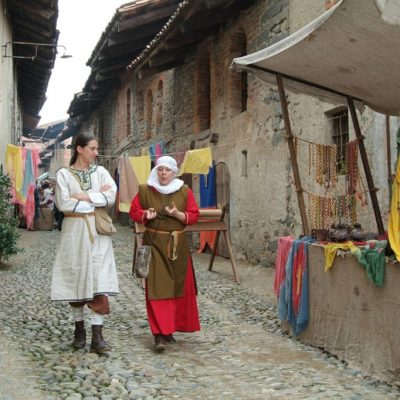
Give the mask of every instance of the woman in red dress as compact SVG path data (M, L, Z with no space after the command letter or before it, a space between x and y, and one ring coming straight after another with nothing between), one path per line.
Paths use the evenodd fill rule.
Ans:
M133 221L144 224L146 228L143 239L143 243L151 246L151 258L149 274L146 280L146 307L150 328L155 340L155 351L164 351L168 343L176 342L173 335L176 331L185 332L192 332L200 330L198 310L196 297L197 293L192 260L184 228L186 224L193 224L198 221L199 211L193 193L182 180L175 178L178 170L176 160L168 156L159 157L149 177L147 184L140 185L138 193L132 201L129 215Z

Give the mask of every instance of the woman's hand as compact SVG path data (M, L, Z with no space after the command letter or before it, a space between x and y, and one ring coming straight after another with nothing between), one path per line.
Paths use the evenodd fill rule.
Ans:
M172 207L167 206L166 205L165 210L169 216L176 217L178 216L179 211L176 206L174 202L172 202Z
M174 202L172 202L172 207L166 206L165 209L166 213L170 216L175 218L181 221L182 222L184 222L186 218L186 214L178 210Z
M149 220L155 219L157 215L157 213L155 209L154 208L150 208L147 210L145 210L144 214L146 219Z
M110 184L106 184L102 186L101 185L100 192L105 192L111 189L112 187L112 185Z

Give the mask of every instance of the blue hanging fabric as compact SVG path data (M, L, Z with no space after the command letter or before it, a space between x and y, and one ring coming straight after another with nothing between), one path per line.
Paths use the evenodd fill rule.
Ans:
M209 168L209 171L207 175L200 175L200 208L211 208L216 206L217 199L216 198L216 192L215 171L215 167L214 165Z

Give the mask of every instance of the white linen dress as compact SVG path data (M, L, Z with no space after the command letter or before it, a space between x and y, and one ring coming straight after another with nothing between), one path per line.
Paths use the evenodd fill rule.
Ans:
M51 300L72 302L89 301L99 294L114 295L119 292L117 274L111 237L97 234L95 227L95 216L85 217L67 217L63 220L60 243L57 252L54 264L51 289ZM82 185L86 190L82 189L77 177L67 168L60 169L57 173L55 199L57 208L64 213L81 213L85 214L93 212L95 208L114 204L117 190L115 182L105 168L93 165L89 169L86 182ZM79 192L86 192L91 199L91 203L74 199L69 196ZM106 184L112 185L112 189L101 193L100 188ZM89 231L89 226L93 239L92 243Z

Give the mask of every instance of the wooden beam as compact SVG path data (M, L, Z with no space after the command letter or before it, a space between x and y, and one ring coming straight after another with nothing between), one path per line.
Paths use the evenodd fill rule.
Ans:
M390 117L387 113L385 117L386 133L386 142L387 164L388 181L389 197L389 210L390 208L391 201L392 195L392 185L393 181L392 177L391 154L391 147L390 126Z
M168 19L164 17L164 19L146 26L135 29L114 32L110 34L108 41L108 46L110 47L128 42L132 42L133 40L137 40L151 36L155 36L162 28Z
M138 71L138 75L139 79L145 79L148 77L162 72L176 67L183 64L183 60L181 58L180 60L176 59L171 62L172 63L165 64L159 67L152 68L146 67L142 68Z
M177 10L177 6L178 5L174 4L158 10L151 11L147 13L140 14L136 16L128 18L121 20L118 24L118 30L121 31L133 29L136 29L145 25L150 24L155 20L159 20L164 18L168 18Z
M351 96L347 96L347 100L357 140L361 158L363 165L366 178L368 186L376 222L379 234L382 235L384 234L384 228L381 215L376 193L378 189L375 188L371 172L367 155L364 144L364 136L362 135L355 107L353 98Z
M189 44L188 46L181 47L174 51L164 51L153 56L154 57L151 56L148 62L150 67L160 66L161 65L166 64L173 61L175 58L181 59L188 53L194 51L197 45L193 44Z
M282 109L282 113L284 121L287 141L289 150L291 163L293 172L297 196L301 217L304 235L310 235L310 233L304 199L303 193L303 189L301 184L301 180L299 172L296 150L294 142L294 137L292 133L289 114L283 80L281 75L277 74L276 76L278 88Z
M214 35L218 31L218 27L212 27L211 29L207 29L201 30L194 32L189 35L177 35L172 37L165 41L163 47L167 50L171 50L180 48L188 45L197 43L201 41L210 36Z

